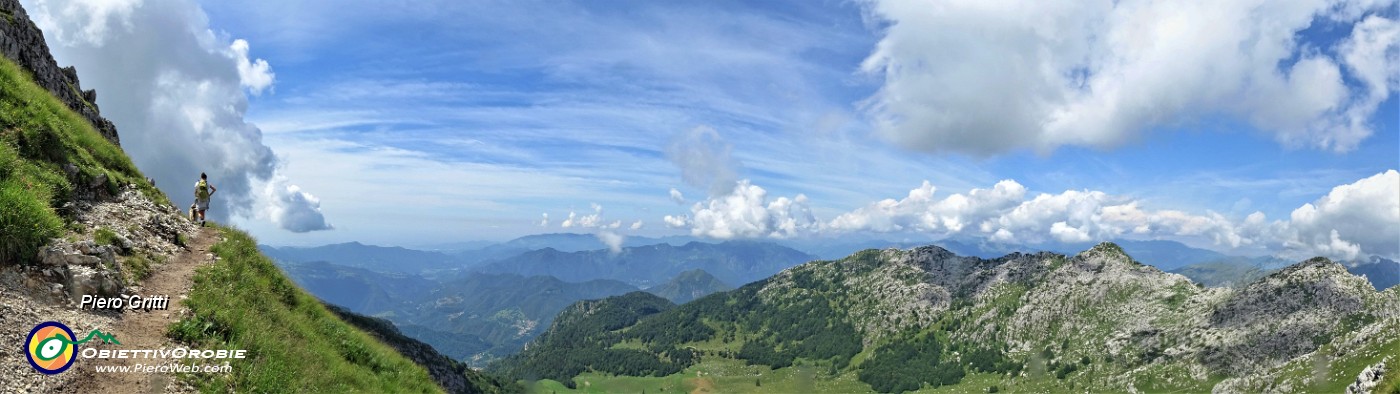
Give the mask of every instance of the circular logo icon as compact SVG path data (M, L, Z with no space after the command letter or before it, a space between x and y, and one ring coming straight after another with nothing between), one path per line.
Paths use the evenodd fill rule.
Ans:
M65 371L73 364L76 351L75 336L69 328L61 323L49 321L39 324L32 329L25 341L25 354L31 366L40 372L47 374L57 374Z

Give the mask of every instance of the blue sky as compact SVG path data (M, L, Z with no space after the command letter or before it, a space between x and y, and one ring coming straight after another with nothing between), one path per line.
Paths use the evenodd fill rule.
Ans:
M1088 238L1165 238L1243 255L1288 252L1349 257L1400 254L1400 196L1394 192L1400 149L1395 3L1147 2L1013 4L894 1L765 2L296 2L198 2L191 26L207 28L216 44L247 40L230 58L265 69L238 73L243 117L277 159L246 188L255 196L260 184L274 184L229 217L267 243L303 245L350 241L414 245L564 231L637 235L693 234L721 238L872 236L895 238L988 237L1023 243ZM130 0L133 10L88 11L116 21L162 2ZM59 59L82 59L81 45L59 43ZM284 208L258 199L296 202L301 208ZM311 226L288 225L299 218L317 219Z

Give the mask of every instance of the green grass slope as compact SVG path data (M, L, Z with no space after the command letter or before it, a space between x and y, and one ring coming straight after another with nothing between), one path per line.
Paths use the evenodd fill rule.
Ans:
M120 185L134 184L155 201L168 201L165 196L149 184L122 150L102 137L87 120L68 108L46 90L36 84L28 72L8 59L0 59L0 263L15 264L32 260L48 239L61 236L71 221L71 213L62 211L64 204L71 201L80 185L90 185L114 194ZM76 170L70 179L69 170Z
M203 392L277 392L307 388L328 392L440 392L426 370L338 318L318 301L295 285L266 257L259 252L252 238L239 230L221 229L225 239L211 249L222 260L199 270L194 279L194 285L185 303L192 313L168 329L170 337L201 348L246 349L250 357L235 364L232 373L218 375L192 375L187 377Z

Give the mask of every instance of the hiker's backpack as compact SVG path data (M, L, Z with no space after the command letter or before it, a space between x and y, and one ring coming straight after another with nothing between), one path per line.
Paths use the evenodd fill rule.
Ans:
M198 199L207 199L210 195L209 191L209 187L206 181L200 180L196 186L195 194Z

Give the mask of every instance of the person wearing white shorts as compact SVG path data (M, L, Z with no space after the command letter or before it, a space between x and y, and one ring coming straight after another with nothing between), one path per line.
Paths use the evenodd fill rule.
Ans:
M210 196L218 190L214 186L207 181L207 174L201 172L200 179L195 186L195 211L201 226L205 225L205 213L209 207Z

